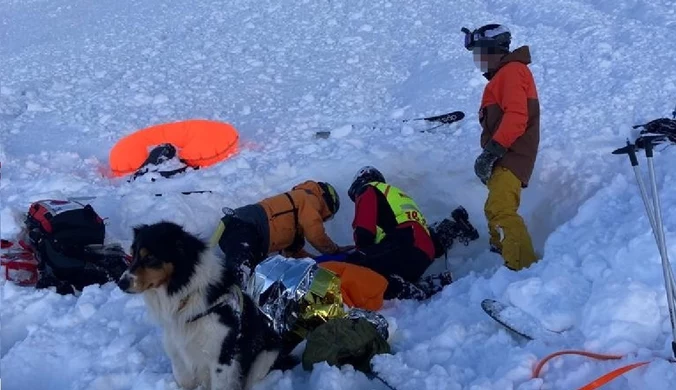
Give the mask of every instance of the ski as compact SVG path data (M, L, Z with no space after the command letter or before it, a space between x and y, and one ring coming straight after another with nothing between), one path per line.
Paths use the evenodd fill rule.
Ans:
M432 122L437 122L445 124L450 124L462 120L465 116L464 112L460 111L456 111L445 114L427 117L408 119L402 120L402 122L417 121L422 120Z
M432 122L436 124L433 126L417 130L421 133L434 133L434 130L445 125L450 125L464 119L465 115L463 111L454 111L444 114L426 117L414 118L401 120L400 123L404 123L418 121ZM381 128L393 128L399 125L373 122L375 123L365 123L364 126L369 126L373 130ZM315 138L325 139L331 137L331 131L315 131ZM360 124L351 124L352 129L353 129Z
M556 343L561 337L561 333L547 329L538 319L515 306L491 299L484 299L481 303L482 308L491 318L510 331L528 340L540 340L546 343Z
M192 191L169 192L161 193L137 193L120 195L120 197L125 197L129 195L143 195L159 197L165 196L176 195L181 195L204 194L212 194L217 193L211 190L194 190ZM84 202L94 200L101 198L106 197L106 195L82 196L67 197L66 200L73 202Z

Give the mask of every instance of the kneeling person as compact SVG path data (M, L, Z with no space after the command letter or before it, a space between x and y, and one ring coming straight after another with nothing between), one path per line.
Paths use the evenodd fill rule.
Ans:
M213 245L217 244L225 255L227 264L241 271L242 283L246 283L251 270L271 253L280 253L285 256L297 258L312 257L304 249L306 239L321 254L334 254L346 249L337 245L325 232L324 223L330 219L339 211L340 199L333 186L324 182L306 181L295 186L289 191L230 211L222 218L218 228L211 241Z
M423 214L413 199L402 190L387 183L382 173L372 166L366 166L359 170L348 192L349 197L355 204L355 214L353 224L354 238L357 250L348 256L347 261L367 267L386 277L389 283L384 299L425 299L436 293L452 281L451 273L447 272L420 280L423 274L436 258L445 253L451 246L455 238L465 235L471 240L478 237L476 230L467 222L465 210L460 208L454 211L453 217L456 222L446 219L430 228ZM464 222L457 221L461 210L464 214ZM466 232L461 228L468 228Z

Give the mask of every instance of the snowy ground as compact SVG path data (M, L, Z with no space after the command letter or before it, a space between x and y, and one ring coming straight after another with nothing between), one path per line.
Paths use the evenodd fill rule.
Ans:
M364 164L376 164L390 181L412 193L431 221L444 217L458 204L464 205L482 235L481 241L453 251L449 263L459 280L428 302L388 302L383 312L396 328L392 341L394 355L376 357L376 369L397 389L575 389L621 364L651 357L670 357L671 334L660 261L628 161L609 153L631 136L631 125L670 115L676 103L676 1L499 0L471 1L302 1L294 4L267 0L203 1L171 6L158 1L0 0L0 158L2 169L0 216L2 238L18 233L22 213L33 200L74 196L98 196L91 204L107 219L108 239L129 245L132 225L169 218L208 238L222 206L239 206L283 190L304 179L330 180L341 192L344 207L327 229L342 244L349 244L352 206L345 193L355 169ZM140 298L125 296L114 285L87 288L79 299L18 287L2 279L2 293L2 375L5 389L118 389L149 390L176 389L156 328L148 319ZM474 176L471 166L479 151L476 113L485 81L462 46L461 26L474 27L493 22L508 24L514 35L513 46L530 45L542 109L542 142L532 185L524 192L522 211L543 260L528 270L510 273L487 248L483 203L487 191ZM100 175L111 147L121 136L152 124L192 118L223 120L235 124L242 136L242 150L236 157L210 168L159 182L111 180ZM311 374L300 370L271 373L257 389L385 389L350 369L318 365ZM566 330L560 343L525 342L508 334L479 309L483 298L501 299L541 318L551 330ZM662 359L607 384L603 389L673 389L676 385L676 369ZM657 152L656 163L670 253L676 251L676 193L671 191L676 153L669 149ZM629 354L623 362L592 362L575 357L561 358L544 369L544 380L530 378L533 365L548 353L565 348L581 348L597 352ZM433 133L419 133L397 120L461 110L468 114L464 121ZM335 130L331 138L319 141L312 136L317 130ZM213 190L214 194L170 195L185 190Z

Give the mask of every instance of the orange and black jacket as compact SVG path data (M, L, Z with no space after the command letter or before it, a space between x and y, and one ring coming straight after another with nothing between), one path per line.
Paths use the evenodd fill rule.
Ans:
M339 248L326 233L323 222L330 217L331 213L323 198L321 187L315 181L307 181L296 186L290 191L264 199L257 203L241 207L234 211L237 218L255 227L261 240L261 246L266 254L281 252L286 256L299 258L312 256L304 250L305 239L318 251L323 254L335 254Z
M294 187L292 191L262 200L258 204L265 210L268 220L269 243L268 252L286 251L286 255L296 257L304 257L309 254L303 250L305 239L318 251L323 254L332 254L338 252L338 247L325 232L324 221L332 215L323 199L321 187L315 181L307 181Z
M540 111L538 94L533 76L528 66L531 62L531 58L528 46L523 46L506 55L502 60L496 71L485 75L490 80L484 90L479 117L482 128L481 141L482 148L492 139L507 150L506 154L495 164L510 170L522 183L523 188L527 186L533 171L539 143Z

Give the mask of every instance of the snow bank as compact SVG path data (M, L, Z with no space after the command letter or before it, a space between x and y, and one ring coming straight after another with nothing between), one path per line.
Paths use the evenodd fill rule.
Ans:
M326 229L341 245L350 242L352 205L345 196L354 172L363 164L377 165L391 182L411 192L431 222L446 216L459 204L465 206L483 238L467 247L454 248L446 265L442 260L434 268L450 267L458 280L429 302L388 302L383 311L393 325L393 355L374 358L375 368L395 389L501 389L576 388L626 362L670 355L671 334L659 256L627 160L609 153L633 135L629 127L671 113L676 95L673 29L676 22L673 1L631 2L528 0L392 2L388 0L283 4L271 1L199 2L187 6L125 0L103 4L60 0L46 2L6 1L1 15L0 84L1 236L10 238L20 230L21 215L32 201L45 198L85 197L107 221L108 240L130 244L132 226L168 218L207 239L212 233L223 206L236 207L286 189L305 179L330 180L344 198L341 211ZM17 287L0 278L3 380L6 389L177 389L155 325L149 321L140 298L123 295L115 286L89 287L77 298ZM521 209L542 260L526 271L510 272L486 247L486 227L482 212L487 189L473 176L473 161L479 152L477 110L485 81L462 45L461 26L473 27L492 22L508 24L514 35L513 46L530 45L542 110L540 151L531 185L523 193ZM243 136L240 154L211 168L156 182L111 180L103 176L109 148L122 136L157 123L192 118L223 120L234 124ZM310 374L299 369L271 373L257 389L386 389L385 385L347 367L339 369L320 363ZM562 333L561 343L527 342L508 333L480 310L484 297L506 301L541 319L545 327ZM608 389L669 389L676 386L674 367L660 359L609 384ZM676 194L670 192L674 151L659 150L656 159L669 250L676 250ZM562 357L546 366L543 379L531 379L531 367L546 354L564 348L583 348L599 352L628 354L624 361L593 362L576 357ZM432 133L418 133L419 124L401 124L402 119L456 111L466 112L465 120ZM334 131L327 140L313 137L319 130ZM209 194L179 195L189 190L210 190Z

